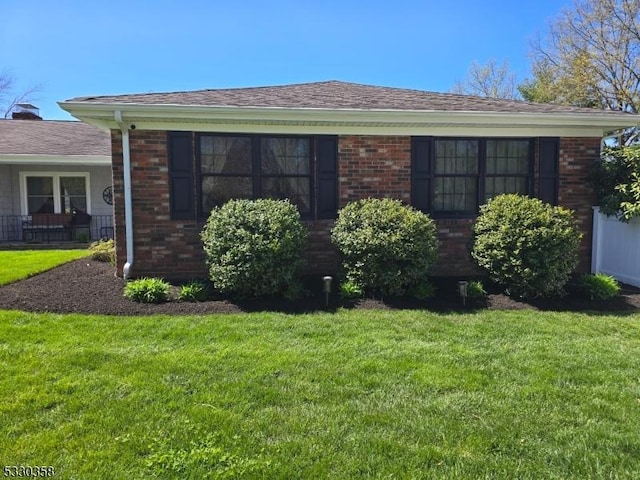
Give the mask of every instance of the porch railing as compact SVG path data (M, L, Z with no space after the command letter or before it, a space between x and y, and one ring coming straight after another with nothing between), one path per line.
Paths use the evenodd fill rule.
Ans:
M89 223L81 224L72 223L63 225L58 223L52 218L49 223L39 223L35 226L31 215L7 215L0 217L0 242L52 243L67 242L89 242L104 239L112 239L114 235L113 217L109 215L92 215Z

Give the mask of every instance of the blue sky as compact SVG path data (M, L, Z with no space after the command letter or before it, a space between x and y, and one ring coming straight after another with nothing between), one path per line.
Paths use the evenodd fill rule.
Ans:
M529 74L529 44L561 10L571 6L571 0L538 0L532 3L510 0L336 1L276 0L264 1L170 0L139 1L47 0L1 0L0 5L0 69L11 72L21 89L33 83L42 85L35 101L45 119L70 119L55 102L79 96L272 85L335 79L354 82L435 91L449 91L455 82L462 79L473 61L483 64L493 57L500 62L506 59L521 80Z

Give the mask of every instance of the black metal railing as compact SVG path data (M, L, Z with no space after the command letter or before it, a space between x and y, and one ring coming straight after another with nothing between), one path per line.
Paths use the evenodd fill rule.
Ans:
M75 216L62 214L36 214L34 215L10 215L0 216L0 242L50 243L67 242L75 242L84 243L104 239L112 239L114 235L113 215L98 215L84 216L80 222Z

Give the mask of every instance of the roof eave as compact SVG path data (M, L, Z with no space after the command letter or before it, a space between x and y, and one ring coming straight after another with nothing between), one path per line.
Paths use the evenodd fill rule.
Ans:
M107 103L68 101L58 103L62 108L81 120L104 129L115 129L119 127L115 120L114 111L120 111L125 122L135 124L136 128L152 130L178 130L197 129L203 131L242 131L251 126L261 126L261 131L325 133L348 133L377 134L383 130L391 134L426 134L425 129L437 132L450 131L458 134L462 131L472 132L476 130L505 130L507 134L519 134L541 130L536 135L579 136L600 136L609 131L640 125L640 116L613 112L578 113L574 112L546 112L542 113L479 111L442 111L374 109L370 110L303 108L216 106L188 105L155 105L128 103Z
M0 154L0 164L38 165L56 165L79 166L107 166L111 165L111 156L107 155L60 155L38 154Z

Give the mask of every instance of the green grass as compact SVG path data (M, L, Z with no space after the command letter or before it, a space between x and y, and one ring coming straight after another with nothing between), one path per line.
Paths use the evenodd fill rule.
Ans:
M22 250L0 251L0 285L4 285L45 271L70 261L84 257L89 255L89 251L85 249L74 249L72 250Z
M262 313L236 315L127 317L40 314L0 311L0 456L5 465L52 465L62 479L297 478L559 479L636 478L640 469L640 316L592 316L585 314L525 312L486 312L464 315L443 315L417 311L340 311L334 314L293 315Z

